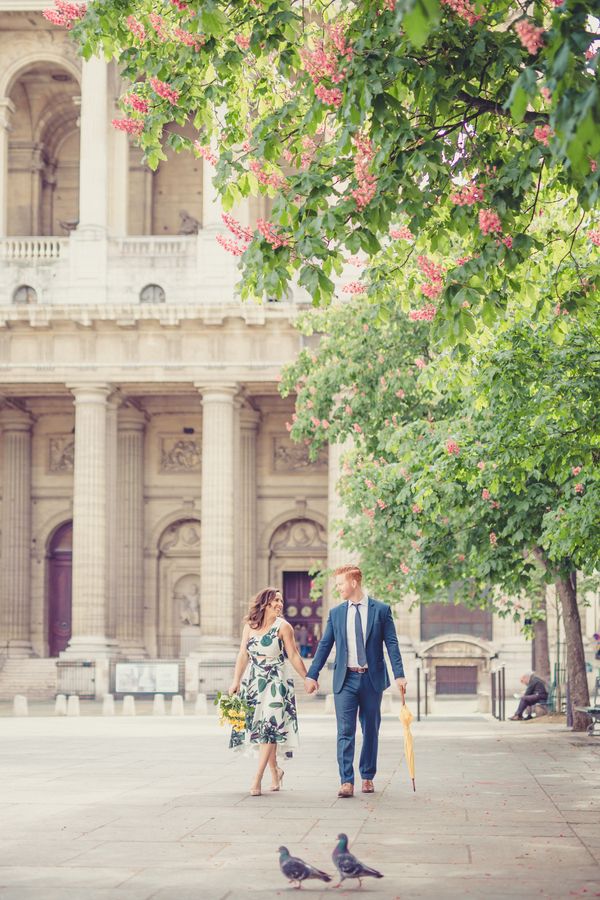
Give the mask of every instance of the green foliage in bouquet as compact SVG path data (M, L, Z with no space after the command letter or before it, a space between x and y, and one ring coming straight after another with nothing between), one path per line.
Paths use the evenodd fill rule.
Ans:
M219 708L220 725L230 724L234 731L240 732L245 730L247 716L251 712L251 708L238 694L230 695L218 692L213 704Z

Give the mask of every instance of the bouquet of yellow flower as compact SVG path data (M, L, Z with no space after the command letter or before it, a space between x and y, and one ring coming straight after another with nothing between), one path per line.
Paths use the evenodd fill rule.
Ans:
M241 732L245 730L246 717L251 710L250 706L237 694L230 695L219 692L213 704L218 706L221 726L228 724L237 732Z

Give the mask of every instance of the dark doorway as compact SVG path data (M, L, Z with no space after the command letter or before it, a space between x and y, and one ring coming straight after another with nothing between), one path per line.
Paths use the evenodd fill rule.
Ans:
M436 678L436 695L477 694L478 678L478 666L457 666L436 666L435 670Z
M305 657L312 657L321 636L322 620L321 608L322 604L322 598L313 601L310 596L312 578L308 572L283 572L283 579L284 615L294 629L296 640L301 653Z
M58 528L50 541L48 557L48 633L49 657L57 657L67 646L71 637L72 597L72 523L68 522Z

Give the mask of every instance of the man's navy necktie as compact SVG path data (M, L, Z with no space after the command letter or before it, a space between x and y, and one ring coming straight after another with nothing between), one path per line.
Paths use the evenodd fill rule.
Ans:
M358 604L354 604L355 614L355 630L358 665L362 667L366 666L367 662L363 631L361 617Z

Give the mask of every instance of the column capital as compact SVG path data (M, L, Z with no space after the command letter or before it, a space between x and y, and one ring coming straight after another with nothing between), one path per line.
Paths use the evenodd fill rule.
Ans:
M0 428L6 432L26 432L30 431L34 423L34 418L28 411L13 407L6 406L0 409Z
M119 432L126 431L144 431L150 418L146 411L126 402L119 408L118 415L118 428Z
M243 430L250 431L256 431L260 423L262 416L260 412L251 408L242 408L240 411L240 426Z
M111 384L102 382L91 382L87 383L67 383L66 386L73 394L76 402L101 403L106 403L114 389Z
M195 382L193 386L200 392L202 403L213 402L234 402L239 393L240 387L239 383L235 382Z
M14 113L16 108L14 103L8 97L0 98L0 129L10 130L11 117Z

